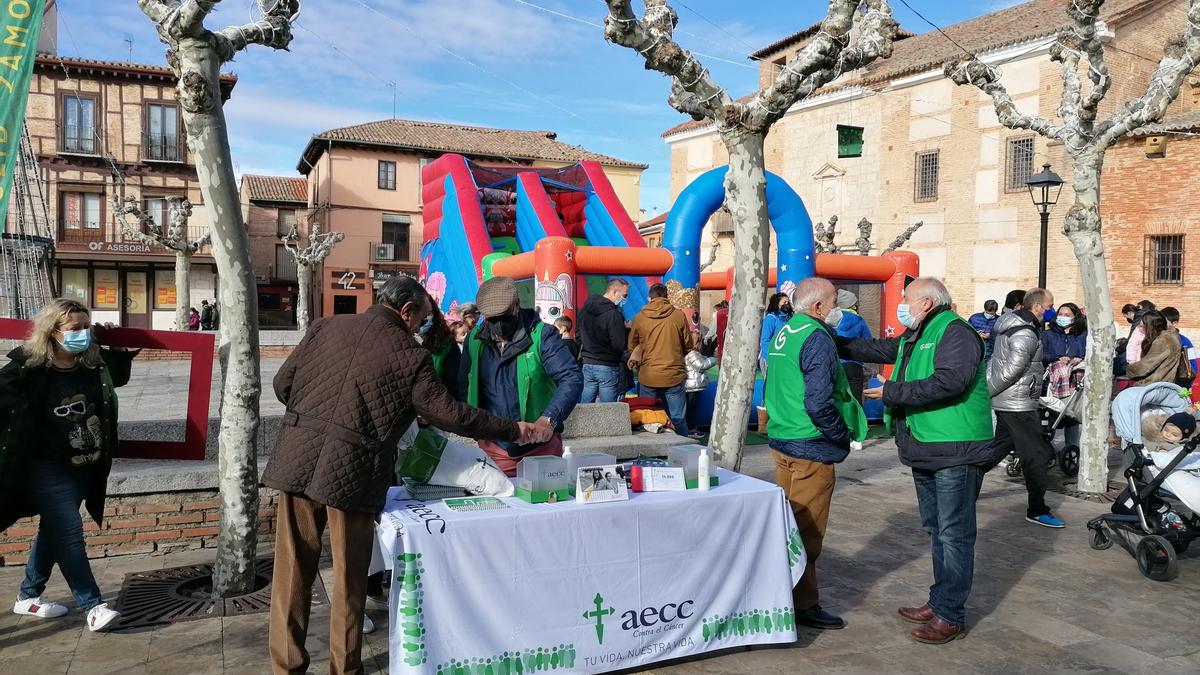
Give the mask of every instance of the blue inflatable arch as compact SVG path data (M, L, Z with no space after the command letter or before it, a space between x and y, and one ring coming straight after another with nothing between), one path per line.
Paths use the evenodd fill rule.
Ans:
M705 172L686 187L676 199L664 226L663 246L674 255L674 264L664 277L664 281L677 281L685 288L697 288L700 280L700 245L703 228L709 219L723 204L725 197L724 180L728 167L724 166ZM776 235L777 259L777 286L782 289L789 281L792 285L815 275L815 250L811 219L801 198L783 179L767 171L766 194L769 217Z

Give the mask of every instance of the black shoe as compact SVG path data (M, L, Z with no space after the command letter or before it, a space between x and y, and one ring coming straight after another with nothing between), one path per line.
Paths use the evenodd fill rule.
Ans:
M820 630L832 630L841 629L846 626L846 622L841 618L828 612L823 610L819 604L806 610L799 610L795 612L796 623L803 626Z

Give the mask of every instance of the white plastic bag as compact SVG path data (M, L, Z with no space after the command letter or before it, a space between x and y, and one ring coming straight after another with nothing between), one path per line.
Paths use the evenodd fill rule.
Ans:
M460 487L473 494L505 497L514 495L514 485L484 451L478 447L449 440L445 433L432 428L419 429L415 422L400 439L396 473L406 479L431 485Z

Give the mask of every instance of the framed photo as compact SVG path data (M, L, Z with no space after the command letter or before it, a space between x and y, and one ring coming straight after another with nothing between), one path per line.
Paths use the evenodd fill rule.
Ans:
M577 484L576 495L577 501L585 504L628 500L629 496L627 483L618 465L606 465L604 466L580 467L577 471Z

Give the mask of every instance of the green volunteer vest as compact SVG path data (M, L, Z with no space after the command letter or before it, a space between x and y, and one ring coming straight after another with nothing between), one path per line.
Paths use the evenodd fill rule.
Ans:
M516 359L518 396L522 421L535 422L542 414L556 392L556 385L545 371L541 362L542 331L546 324L539 322L531 333L531 346ZM473 407L479 407L479 367L482 342L476 338L480 327L476 326L466 340L471 361L468 382L467 403Z
M906 420L913 437L920 442L961 442L991 440L994 435L991 418L990 398L986 380L985 363L981 360L976 374L969 388L954 400L906 409ZM935 354L948 326L954 322L966 322L948 309L936 315L925 327L917 339L908 362L903 362L908 338L901 338L898 357L892 376L893 381L899 380L902 371L906 382L931 377L934 371ZM890 408L884 412L888 429L892 430L893 414Z
M434 369L439 377L444 377L444 372L445 362L451 348L458 348L452 344L445 347L438 353L431 353L431 357Z
M765 402L769 417L767 430L770 438L784 440L802 440L822 438L823 434L812 421L804 406L805 383L799 363L801 351L808 339L818 331L827 330L818 320L803 314L796 314L779 332L768 348ZM832 399L853 440L861 441L866 438L868 426L864 411L851 390L843 368L839 362L836 369L836 380Z

